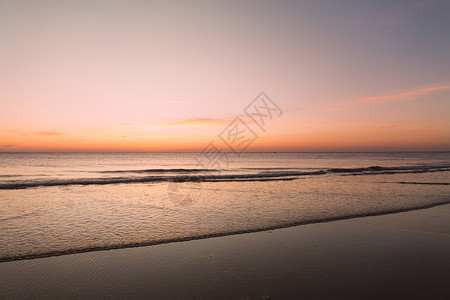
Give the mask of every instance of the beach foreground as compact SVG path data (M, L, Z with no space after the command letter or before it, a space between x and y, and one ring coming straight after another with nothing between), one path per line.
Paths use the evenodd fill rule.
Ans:
M45 258L0 263L0 299L89 298L132 298L175 299L179 298L204 299L214 298L233 299L327 298L440 299L449 299L450 241L450 204L432 208L394 214L306 225L269 231L135 248L93 252Z

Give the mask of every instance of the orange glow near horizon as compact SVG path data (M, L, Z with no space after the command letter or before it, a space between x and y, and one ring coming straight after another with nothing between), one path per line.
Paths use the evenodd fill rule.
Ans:
M423 150L440 151L446 151L450 145L449 140L443 141L446 131L444 127L432 127L422 124L396 125L384 125L376 124L372 126L345 124L338 125L333 121L329 119L325 122L311 123L304 123L286 120L275 120L269 125L266 133L258 132L259 137L249 147L247 151L394 151L419 151ZM202 151L209 142L213 141L215 146L225 151L231 151L220 139L218 135L231 120L221 120L217 122L213 120L208 120L205 125L201 122L181 121L168 127L162 124L159 130L152 129L153 134L146 133L146 127L128 125L133 130L94 130L76 133L49 131L30 133L12 133L1 137L2 141L11 143L3 145L2 151L131 151L153 151L157 152L168 151ZM253 130L257 133L257 128L253 126ZM251 121L247 125L252 126Z

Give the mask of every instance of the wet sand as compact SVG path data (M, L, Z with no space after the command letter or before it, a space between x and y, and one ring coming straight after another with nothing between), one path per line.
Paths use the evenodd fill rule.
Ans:
M135 248L93 252L61 256L0 263L0 299L100 298L205 299L300 299L322 298L407 299L450 299L450 204L437 207L408 212L307 225L269 231Z

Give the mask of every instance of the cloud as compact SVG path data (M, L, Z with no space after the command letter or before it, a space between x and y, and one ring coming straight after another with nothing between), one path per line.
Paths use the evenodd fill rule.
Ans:
M19 146L16 144L4 144L6 145L1 145L2 148L13 148Z
M41 132L26 133L20 132L15 132L23 136L59 136L64 134L65 133L54 131L39 131Z
M422 88L418 88L411 90L398 93L386 94L388 95L372 96L362 97L351 100L339 102L332 104L327 104L320 106L324 110L328 110L333 107L335 108L349 106L367 104L384 104L393 102L410 101L418 98L425 95L434 94L440 92L445 91L450 89L450 84L446 84L442 85L437 85L429 87Z
M173 126L177 126L181 125L188 126L225 126L229 124L232 120L230 119L225 119L205 118L197 118L193 119L188 119L174 122L165 124L162 125L165 126L169 126L167 127Z
M443 129L439 127L435 127L424 124L405 124L403 125L391 125L368 128L357 130L360 131L382 131L394 129L405 130L438 130Z
M392 125L388 125L390 126L381 126L373 128L370 128L370 130L374 130L378 131L379 130L387 130L397 128L400 126Z
M40 132L37 132L31 135L47 136L56 136L63 135L63 133L54 131L44 131Z
M358 105L373 104L384 104L394 102L410 101L414 100L423 96L434 94L445 91L450 90L450 83L445 84L438 84L431 86L413 89L406 91L395 93L386 94L386 95L360 97L355 99L331 103L317 105L313 105L308 107L286 109L285 112L290 113L305 111L321 111L342 110L347 107Z

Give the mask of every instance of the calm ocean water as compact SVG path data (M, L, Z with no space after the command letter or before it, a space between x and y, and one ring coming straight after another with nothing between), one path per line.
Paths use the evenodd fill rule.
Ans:
M230 154L231 160L225 169L199 167L198 161L204 158L200 153L0 153L0 261L133 246L283 227L307 223L392 212L450 203L450 152L436 153L245 153L238 157Z

